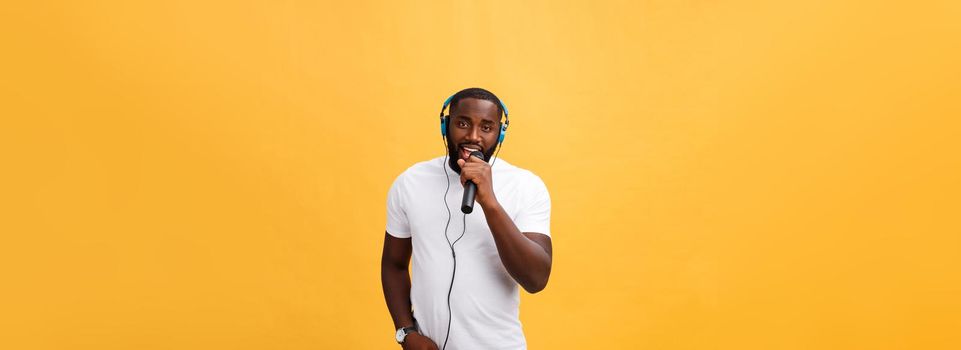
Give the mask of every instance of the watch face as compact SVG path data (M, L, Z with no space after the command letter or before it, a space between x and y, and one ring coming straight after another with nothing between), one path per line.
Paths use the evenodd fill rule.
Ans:
M395 339L398 343L402 343L404 340L406 336L406 333L404 329L402 328L400 329L398 329L395 335Z

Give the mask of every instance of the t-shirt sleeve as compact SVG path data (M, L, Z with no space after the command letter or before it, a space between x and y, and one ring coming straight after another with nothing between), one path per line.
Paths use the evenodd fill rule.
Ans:
M521 232L532 232L541 233L551 237L550 227L551 200L547 189L544 183L539 177L533 176L533 179L528 183L529 191L523 208L518 214L514 223Z
M387 211L386 230L388 234L398 238L410 238L411 236L409 221L405 210L403 198L403 181L402 177L398 177L392 185L388 193L387 200Z

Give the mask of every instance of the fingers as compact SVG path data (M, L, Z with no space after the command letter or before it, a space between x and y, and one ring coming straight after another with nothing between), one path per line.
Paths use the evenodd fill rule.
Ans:
M480 159L472 156L473 157L468 157L468 160L460 159L457 160L457 164L461 167L461 172L460 181L463 186L468 181L472 181L476 184L478 184L478 180L482 180L484 175L483 174L487 171L483 168L486 166L489 167L486 161Z
M462 167L467 163L476 164L484 164L488 163L486 161L476 157L470 156L472 157L468 157L468 160L460 159L457 160L457 164Z

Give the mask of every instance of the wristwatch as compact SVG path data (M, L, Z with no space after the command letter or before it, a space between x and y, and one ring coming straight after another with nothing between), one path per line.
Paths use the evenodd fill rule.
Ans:
M404 327L397 329L395 336L395 340L396 340L398 344L403 344L407 335L413 332L417 332L416 322L414 326Z

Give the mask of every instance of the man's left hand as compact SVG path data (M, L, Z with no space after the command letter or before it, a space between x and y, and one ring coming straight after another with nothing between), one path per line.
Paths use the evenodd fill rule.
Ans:
M466 161L462 159L456 160L461 169L460 181L463 186L468 180L473 182L477 187L476 202L484 206L496 201L493 190L492 183L491 168L490 164L485 161L472 156Z

